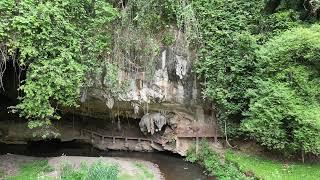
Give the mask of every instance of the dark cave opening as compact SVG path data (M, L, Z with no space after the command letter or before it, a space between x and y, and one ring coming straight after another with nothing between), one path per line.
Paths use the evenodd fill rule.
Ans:
M141 137L145 137L145 135L141 132L140 128L139 123L141 119L139 118L134 118L123 116L112 116L104 115L107 117L103 118L96 118L92 116L82 115L84 114L68 113L64 113L66 114L62 114L62 119L58 122L56 123L66 124L73 128L81 130L82 129L93 131L107 136L116 136ZM164 132L158 132L158 134L162 134Z
M20 93L18 89L22 80L26 79L26 75L25 70L21 69L17 63L18 62L12 61L14 60L10 60L4 64L3 67L5 66L5 70L2 76L2 79L3 87L0 87L0 121L11 119L17 119L18 115L10 113L8 108L11 106L15 106L19 102L18 98L20 94Z

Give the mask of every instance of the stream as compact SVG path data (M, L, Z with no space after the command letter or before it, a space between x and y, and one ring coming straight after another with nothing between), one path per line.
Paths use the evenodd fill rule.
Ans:
M154 163L158 165L162 173L166 180L212 180L215 178L204 175L204 169L198 165L186 162L183 158L175 154L159 152L148 153L140 152L114 151L102 151L92 147L90 144L85 144L80 142L74 141L67 142L51 141L41 141L39 142L33 142L26 144L0 144L0 154L6 154L8 153L22 155L40 157L55 157L63 155L72 156L77 156L100 157L100 156L107 157L123 157L136 159L149 161Z

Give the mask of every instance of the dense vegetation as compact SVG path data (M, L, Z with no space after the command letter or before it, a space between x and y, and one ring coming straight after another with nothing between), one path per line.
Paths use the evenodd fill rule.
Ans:
M193 3L200 26L202 45L199 51L200 58L197 66L197 70L204 80L204 95L216 103L220 124L228 124L227 132L234 136L247 137L254 139L268 148L281 151L287 154L292 154L297 152L319 154L320 150L319 124L320 120L319 111L320 104L318 91L319 87L319 37L319 26L310 26L317 23L317 13L318 1L266 1L223 1L217 0L211 1L201 0Z
M188 150L186 160L193 163L196 162L202 164L205 168L207 172L208 175L214 176L222 180L238 179L241 180L254 179L249 177L248 177L238 169L238 168L234 163L221 159L220 155L215 152L207 141L201 141L200 144L198 153L197 154L196 149L197 148L193 147Z
M212 147L209 142L202 140L199 145L198 153L196 153L196 147L189 148L187 155L186 160L193 163L195 162L203 165L208 175L212 175L219 179L263 179L267 180L278 179L286 179L290 180L301 179L317 179L320 175L320 164L315 162L311 163L291 162L289 161L285 162L278 160L272 159L269 157L263 157L257 155L240 152L229 150L226 151L223 157L217 153L215 151Z
M270 148L286 151L289 153L299 150L319 154L320 150L320 123L319 84L320 80L318 63L320 58L319 54L320 40L319 42L320 28L318 25L307 28L295 28L280 35L274 38L261 47L258 53L260 58L259 71L256 76L255 80L257 85L256 89L248 91L251 97L249 108L246 114L247 118L243 123L243 128L245 132L249 132L251 136L266 146Z
M2 57L1 63L7 60L18 61L20 68L27 68L27 77L20 88L23 93L21 103L14 107L13 111L19 111L20 115L29 119L29 128L42 127L46 127L50 125L52 119L58 119L55 106L59 104L65 106L75 106L79 97L80 89L82 85L85 73L89 71L92 66L99 63L99 59L102 59L109 51L110 38L109 23L117 17L117 11L108 3L104 1L95 1L95 3L84 1L44 1L32 0L28 1L0 0L0 36ZM49 131L42 134L46 137L50 131Z
M198 59L195 68L202 82L204 97L214 102L220 124L227 127L228 135L254 139L267 148L291 154L298 153L320 154L320 107L319 90L320 29L318 21L320 3L316 0L251 0L166 0L162 1L152 0L133 0L125 1L109 0L84 1L68 0L23 0L19 1L9 0L0 0L0 32L1 68L5 62L14 61L27 71L27 76L20 88L22 94L20 103L12 109L28 119L30 128L44 128L44 138L52 131L47 130L53 119L59 119L59 106L77 106L80 93L88 84L83 80L97 73L104 73L108 82L109 97L119 93L121 84L116 80L119 69L130 71L139 69L152 70L153 60L159 52L159 43L165 46L174 44L175 40L170 30L177 29L186 34L187 47L198 50Z

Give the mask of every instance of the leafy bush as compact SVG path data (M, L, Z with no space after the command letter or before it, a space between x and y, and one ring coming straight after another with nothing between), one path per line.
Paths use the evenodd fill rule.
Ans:
M175 41L175 39L174 35L170 32L166 32L163 36L162 41L163 45L168 46L173 45Z
M303 23L300 19L299 12L294 6L301 8L301 4L295 2L274 4L274 9L268 15L263 11L267 9L265 1L249 1L199 0L192 3L195 10L200 27L200 32L203 43L199 51L200 58L197 64L197 72L202 76L204 83L204 95L213 101L217 107L219 124L226 122L228 126L228 134L244 136L248 135L270 149L275 149L291 154L300 151L316 154L320 153L319 116L319 86L320 82L319 75L319 26L296 28ZM273 5L267 3L268 7Z
M197 155L194 147L190 148L188 151L187 155L186 160L193 163L198 162L204 166L209 175L213 175L219 179L225 180L232 179L249 179L251 178L245 176L233 163L227 161L223 162L222 163L222 158L216 153L214 151L210 146L210 144L206 141L204 140L200 142L198 153Z
M88 173L87 180L116 180L119 172L119 170L118 166L114 165L108 165L101 163L103 162L98 162L91 165L91 166L88 171Z
M80 169L76 169L69 164L66 164L62 166L61 171L61 178L64 180L116 180L118 176L119 172L119 166L115 165L106 164L100 161L98 161L89 166L85 164L81 164L81 165Z
M88 168L86 164L82 163L80 167L80 169L75 169L74 167L69 164L63 164L63 166L61 168L61 179L64 180L85 180L86 176L88 173Z
M270 149L276 149L289 154L303 151L315 154L320 154L320 118L319 114L320 106L320 79L319 75L320 71L319 67L320 51L320 26L317 25L310 28L297 28L286 32L274 38L259 50L261 71L257 75L256 82L257 88L253 90L249 90L247 95L251 97L250 108L246 114L247 118L242 124L243 130L249 133L250 136Z
M53 171L53 168L49 165L47 160L41 160L37 161L33 161L35 162L25 164L21 166L19 170L17 175L9 177L6 178L9 180L37 180L45 174Z
M21 103L15 107L14 112L19 111L20 115L26 117L29 121L29 127L32 128L50 125L50 120L60 118L52 104L66 106L76 106L79 98L80 91L85 75L90 69L92 63L98 63L102 58L104 54L108 53L111 40L111 34L109 26L113 20L117 18L117 10L103 0L99 0L94 3L87 1L75 1L69 0L65 1L57 0L50 1L30 0L22 0L18 2L11 0L1 0L0 40L0 45L4 44L9 50L5 52L7 57L16 57L15 61L18 61L20 66L27 69L27 76L20 89L22 92ZM44 136L48 136L48 132L44 132Z
M139 175L139 179L155 180L153 179L155 179L154 175L143 163L137 162L133 165L135 165L135 168L136 166L139 170L140 171L138 177Z
M198 160L198 154L197 156L195 148L196 147L193 146L189 147L189 148L186 155L186 161L193 163L197 162Z
M204 87L203 92L205 97L213 101L218 111L218 117L219 123L224 125L224 121L228 121L228 133L234 135L241 135L241 131L239 131L239 123L243 118L242 113L248 110L250 98L245 96L247 89L254 88L255 84L254 80L257 69L257 56L256 51L260 45L279 32L293 27L297 25L298 17L292 10L288 11L279 11L271 15L264 14L265 1L257 0L252 1L242 0L233 1L219 0L199 0L192 3L195 10L197 19L199 22L199 27L202 44L199 50L199 60L196 67L198 73L202 78Z

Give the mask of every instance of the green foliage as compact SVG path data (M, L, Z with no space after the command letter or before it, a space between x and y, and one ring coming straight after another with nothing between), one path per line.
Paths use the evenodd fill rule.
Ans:
M162 44L165 46L169 46L174 44L175 40L174 34L173 36L171 32L166 32L163 36L162 40Z
M90 1L60 0L49 1L31 0L23 0L18 2L11 0L0 0L0 50L5 53L0 58L19 60L20 66L27 69L27 77L20 88L22 92L21 102L12 111L19 111L20 115L29 119L29 128L45 127L41 130L45 138L51 135L49 129L52 119L59 119L58 106L77 106L80 90L95 85L90 81L84 82L84 78L102 77L101 81L108 97L122 93L126 83L118 80L120 70L129 73L146 71L146 77L151 76L155 66L155 60L159 53L161 43L166 46L174 44L175 38L172 31L178 30L184 34L188 48L197 48L199 58L196 65L196 70L203 83L203 93L206 98L213 101L218 111L219 125L227 124L228 135L247 135L269 148L288 153L295 153L299 151L316 154L320 154L319 129L319 94L319 26L308 27L304 21L313 22L317 19L319 0L296 1L290 0L275 1L247 0L199 0L195 1L167 0L162 1L146 0L112 1L118 10L103 0ZM206 164L214 166L214 159L208 159ZM190 156L190 161L199 160L197 156Z
M226 159L238 165L241 171L251 174L253 173L257 178L262 179L269 180L280 179L293 180L300 179L311 180L320 178L320 174L319 167L320 169L320 164L308 164L288 163L282 162L261 157L237 152L228 151L226 155Z
M220 110L224 112L228 115L235 114L244 108L246 101L241 97L246 87L250 85L251 81L250 74L253 68L255 57L254 50L256 49L255 42L255 38L245 31L250 31L250 23L256 19L264 4L260 1L224 1L220 0L210 1L203 0L194 2L194 6L200 26L203 45L200 50L200 55L201 57L197 67L197 72L204 76L205 82L204 95L214 100L219 106Z
M290 16L291 13L281 12L275 14L271 16L264 16L262 12L265 5L264 1L232 1L216 0L212 1L204 0L192 2L199 24L200 34L203 42L199 51L200 59L197 64L197 72L202 76L204 83L204 96L212 100L217 105L219 112L219 121L228 119L230 123L234 122L238 124L242 117L241 113L247 110L250 99L244 96L247 89L255 86L253 77L256 71L256 62L257 56L255 52L258 48L257 42L264 42L270 33L276 33L277 29L285 29L291 27L293 23L289 24L295 16Z
M284 2L270 14L263 13L266 5L264 1L226 1L218 0L212 1L202 0L192 2L199 24L200 34L203 42L199 52L200 58L197 65L197 71L203 79L204 95L215 103L219 113L219 124L227 124L229 134L235 135L242 133L251 137L270 149L276 149L289 154L301 151L319 154L319 117L317 111L319 111L319 69L318 65L319 53L319 30L318 26L310 28L298 28L282 33L287 30L299 26L303 23L300 19L298 9ZM245 119L240 130L238 125Z
M160 39L157 39L157 33L177 22L179 29L184 28L185 33L191 35L193 30L189 24L196 24L193 18L193 12L189 3L183 3L177 0L151 1L131 0L125 3L117 3L120 13L104 0L92 1L57 0L51 1L29 0L23 0L19 2L0 0L1 9L0 30L0 47L9 49L2 58L10 57L19 62L21 68L27 68L27 77L20 88L22 92L20 99L21 103L12 109L13 112L18 112L29 120L29 128L40 128L43 137L56 136L50 129L52 119L59 119L58 106L77 107L80 89L86 92L87 87L94 85L89 79L84 83L85 78L90 79L102 75L101 83L105 85L104 89L109 96L115 96L122 92L126 83L119 83L118 77L120 69L128 73L140 71L147 71L146 76L151 76L155 65L154 61L159 52ZM172 35L164 35L163 42L168 45L172 44L174 40Z
M193 163L197 162L198 160L198 155L196 154L196 150L194 146L191 146L188 150L186 156L186 161Z
M303 22L299 19L299 15L296 11L290 10L292 9L286 10L285 9L269 15L264 15L263 14L261 18L255 20L254 24L252 24L252 27L251 32L257 36L258 40L258 44L262 44L264 43L274 36L285 31L294 27L298 26Z
M40 177L44 177L45 174L53 171L53 168L49 165L47 160L38 160L40 161L35 161L31 163L29 163L22 165L18 172L18 174L14 176L7 177L8 180L37 180L42 178Z
M18 2L14 1L1 0L0 40L2 40L9 49L10 56L18 58L21 67L27 67L27 78L21 87L23 94L21 103L14 108L19 111L21 116L24 116L30 120L29 127L32 128L38 127L43 125L48 126L51 119L59 119L55 109L57 105L66 106L76 106L82 84L85 74L91 70L90 66L99 60L106 60L111 39L110 24L117 16L117 11L110 5L103 0L93 1L75 1L71 0L65 1L58 0L52 1L24 0Z
M4 178L5 177L5 173L1 168L0 170L0 178Z
M172 0L166 0L162 1L154 0L130 0L120 6L121 17L117 22L114 33L114 38L112 58L114 62L118 62L119 67L129 73L141 72L142 71L146 73L146 79L150 79L154 74L156 65L155 61L158 57L161 48L160 47L161 44L165 46L173 45L175 40L175 30L179 30L187 35L182 37L188 37L187 39L191 41L195 38L194 34L196 21L193 17L193 9L188 1Z
M98 163L94 163L89 169L88 175L87 178L89 180L116 180L119 172L119 170L118 166L114 165L108 165L104 164L101 162L96 162Z
M319 117L320 104L319 100L320 94L319 90L320 86L319 67L320 51L320 27L319 25L308 28L297 28L286 32L274 38L264 45L259 51L261 71L257 75L257 88L250 91L249 96L251 96L250 108L247 114L248 118L243 123L244 130L250 133L250 135L264 145L271 149L277 149L290 153L302 151L316 154L320 154L320 115Z
M210 175L217 177L219 179L225 180L238 179L252 179L248 177L247 177L241 172L239 170L233 163L226 161L223 164L222 159L216 152L215 154L214 150L210 147L210 144L206 141L202 141L201 140L199 149L197 155L194 147L190 149L189 150L187 154L186 160L190 162L198 162L202 164Z
M76 169L69 164L64 164L61 169L61 179L64 180L116 180L119 173L119 167L116 165L112 165L106 164L100 161L98 161L89 166L85 164L81 164L81 165L80 169Z
M88 172L88 166L86 164L82 163L79 169L75 169L72 165L65 163L67 164L63 164L61 168L61 179L64 180L84 180Z
M139 173L139 179L144 180L144 179L149 180L154 180L155 178L153 173L151 172L150 171L143 163L137 162L134 164L136 168L138 168L140 172Z

